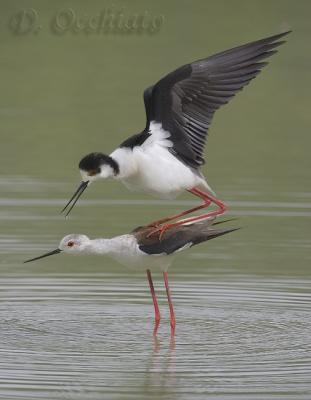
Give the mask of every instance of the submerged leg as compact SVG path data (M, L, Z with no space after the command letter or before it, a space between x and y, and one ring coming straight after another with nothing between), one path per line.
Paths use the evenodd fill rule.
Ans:
M172 302L170 290L168 280L168 274L167 272L163 272L164 279L166 290L169 305L170 315L170 321L171 331L171 335L174 336L176 323L175 315Z
M157 332L160 322L160 313L156 295L155 293L151 272L148 268L147 270L147 274L150 290L152 296L154 307L155 315L155 319L153 335L156 336Z

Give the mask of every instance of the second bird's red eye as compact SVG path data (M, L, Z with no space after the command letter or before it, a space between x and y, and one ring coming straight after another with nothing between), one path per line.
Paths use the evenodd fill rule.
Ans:
M73 241L69 241L71 242L68 242L67 246L70 247L74 246L74 242Z

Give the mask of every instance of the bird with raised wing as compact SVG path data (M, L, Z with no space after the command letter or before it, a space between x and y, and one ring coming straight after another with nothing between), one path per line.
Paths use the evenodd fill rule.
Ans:
M67 216L86 188L93 182L101 178L111 177L121 181L128 189L143 191L160 198L173 198L186 190L203 200L203 204L180 213L151 223L160 234L172 226L196 221L225 213L226 205L215 196L202 173L201 168L204 163L204 149L207 136L215 111L228 102L253 79L258 75L263 67L267 65L265 60L277 52L276 48L283 43L280 39L290 32L286 32L246 44L191 63L183 66L168 74L154 85L145 90L144 99L147 123L143 131L127 139L109 155L98 152L89 154L82 158L79 164L82 181L78 188L63 210ZM212 203L217 206L216 210L169 224L165 223L207 207Z
M101 238L91 240L86 235L80 234L71 234L64 237L61 241L58 248L43 255L25 261L25 263L33 261L62 252L72 254L89 254L108 255L115 259L122 264L131 268L137 268L146 270L155 312L155 318L154 335L156 335L160 321L160 313L152 279L151 270L160 269L163 273L170 312L170 322L172 336L175 331L175 317L168 280L168 268L172 261L172 255L180 251L206 241L239 229L237 228L229 228L221 229L214 226L227 221L215 222L215 217L198 222L174 227L164 233L162 240L155 236L150 236L149 234L153 227L138 227L129 234L119 236L108 239Z

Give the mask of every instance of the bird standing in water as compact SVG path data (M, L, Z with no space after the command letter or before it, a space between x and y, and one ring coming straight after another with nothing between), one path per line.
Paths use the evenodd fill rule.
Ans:
M108 239L89 239L86 235L78 234L71 234L64 237L61 241L58 248L41 256L27 260L25 263L41 259L45 257L63 252L73 254L89 254L108 255L115 259L122 264L132 268L138 268L146 270L155 312L155 320L154 335L156 335L160 321L160 313L151 273L151 269L159 269L163 271L163 274L170 311L170 316L171 334L174 335L176 322L168 280L168 268L172 261L172 255L180 251L200 243L217 237L236 230L237 228L218 229L214 226L227 221L215 222L215 218L211 218L206 220L188 225L176 226L165 232L161 241L155 236L150 237L149 233L152 227L140 227L128 234Z
M128 189L143 191L160 198L174 198L185 190L204 200L202 204L178 214L161 219L150 224L154 229L151 233L160 232L161 236L168 228L222 214L227 210L225 204L214 195L200 169L204 163L204 147L209 128L216 110L228 102L245 86L260 73L261 69L267 64L264 60L276 53L276 48L284 42L279 40L290 32L286 32L231 49L181 67L167 75L154 85L145 90L144 99L147 123L143 131L127 139L114 151L109 156L99 152L89 154L80 161L79 165L82 181L78 188L63 210L67 216L83 192L91 183L101 178L111 177L121 181ZM207 207L213 202L218 209L170 224L166 223L175 220L185 215Z

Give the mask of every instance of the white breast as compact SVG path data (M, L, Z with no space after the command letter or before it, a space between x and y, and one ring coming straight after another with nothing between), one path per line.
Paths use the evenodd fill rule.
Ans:
M130 235L123 235L109 240L109 250L108 254L117 261L121 264L132 269L157 269L166 270L170 264L172 260L172 256L162 255L148 255L140 250L135 237L129 234Z
M117 179L119 179L131 190L146 192L156 197L165 198L173 198L186 189L190 189L196 186L206 186L205 180L176 158L168 149L172 147L172 143L169 139L170 134L162 129L161 125L153 122L150 125L151 135L143 144L132 149L126 148L119 148L110 155L119 163L120 169L120 173Z

